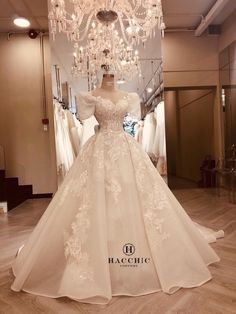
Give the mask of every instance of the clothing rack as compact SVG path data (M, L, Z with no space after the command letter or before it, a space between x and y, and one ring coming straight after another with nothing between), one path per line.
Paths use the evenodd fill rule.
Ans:
M57 100L57 102L61 104L63 109L66 110L68 110L68 108L64 102L62 102L64 101L55 96L52 97L54 98L52 99Z
M156 108L163 100L163 93L161 93L157 95L156 94L155 98L154 98L149 106L152 107L145 113L145 117L144 115L143 119L145 118L147 114L154 112ZM159 100L156 104L155 102L156 98L157 100L159 97Z
M61 82L60 73L60 69L58 65L54 65L55 73L56 80L57 94L58 100L61 101L62 99L62 91Z
M83 124L83 122L78 118L80 117L78 117L76 112L71 112L67 105L62 101L64 100L61 100L57 97L54 95L53 98L55 100L60 104L61 104L63 110L67 110L70 111L71 115L72 113L80 123L82 126Z

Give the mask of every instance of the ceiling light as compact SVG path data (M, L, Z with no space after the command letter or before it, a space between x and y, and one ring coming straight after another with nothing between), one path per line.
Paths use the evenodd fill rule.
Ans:
M146 89L148 93L150 93L154 90L150 87L149 87Z
M28 19L20 17L18 17L13 20L13 21L16 26L20 27L25 28L30 26L30 23Z

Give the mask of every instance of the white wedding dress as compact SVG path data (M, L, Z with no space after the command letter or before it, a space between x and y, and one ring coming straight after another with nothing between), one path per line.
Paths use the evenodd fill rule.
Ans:
M125 113L135 110L134 106L137 102L137 94L131 93L116 103L100 97L95 97L88 93L79 95L79 111L81 119L86 119L94 114L100 126L98 131L87 142L34 230L15 260L13 267L15 278L11 288L16 291L22 290L35 294L54 298L65 296L83 302L105 304L115 295L123 295L136 296L161 291L171 294L182 287L187 288L199 286L212 278L207 266L220 260L203 235L209 236L209 241L214 241L216 236L223 236L222 231L218 234L210 229L202 228L200 233L197 225L192 222L161 177L140 145L129 135L123 131L122 124Z

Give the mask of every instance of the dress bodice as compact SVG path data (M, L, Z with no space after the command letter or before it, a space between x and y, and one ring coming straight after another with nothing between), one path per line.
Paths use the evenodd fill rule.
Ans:
M138 116L140 115L140 103L139 96L135 93L130 93L125 96L121 99L115 103L109 99L98 96L94 96L89 93L80 93L78 96L77 107L80 119L84 120L88 118L93 115L95 116L99 124L100 131L110 131L112 132L123 131L123 122L125 114L128 112L133 115Z

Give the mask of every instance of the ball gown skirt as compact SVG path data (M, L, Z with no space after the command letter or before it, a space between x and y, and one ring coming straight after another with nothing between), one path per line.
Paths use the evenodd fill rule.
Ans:
M131 94L117 103L87 94L80 94L79 109L84 120L94 113L100 125L99 131L87 141L72 167L40 220L14 262L13 267L15 278L11 288L16 291L22 290L35 294L54 298L65 296L78 301L101 304L107 304L114 295L138 296L160 291L171 294L181 288L198 287L212 278L207 265L219 261L219 257L209 245L207 239L212 242L219 235L210 229L201 229L191 220L165 183L140 145L122 129L122 120L125 112L131 111L135 96Z

